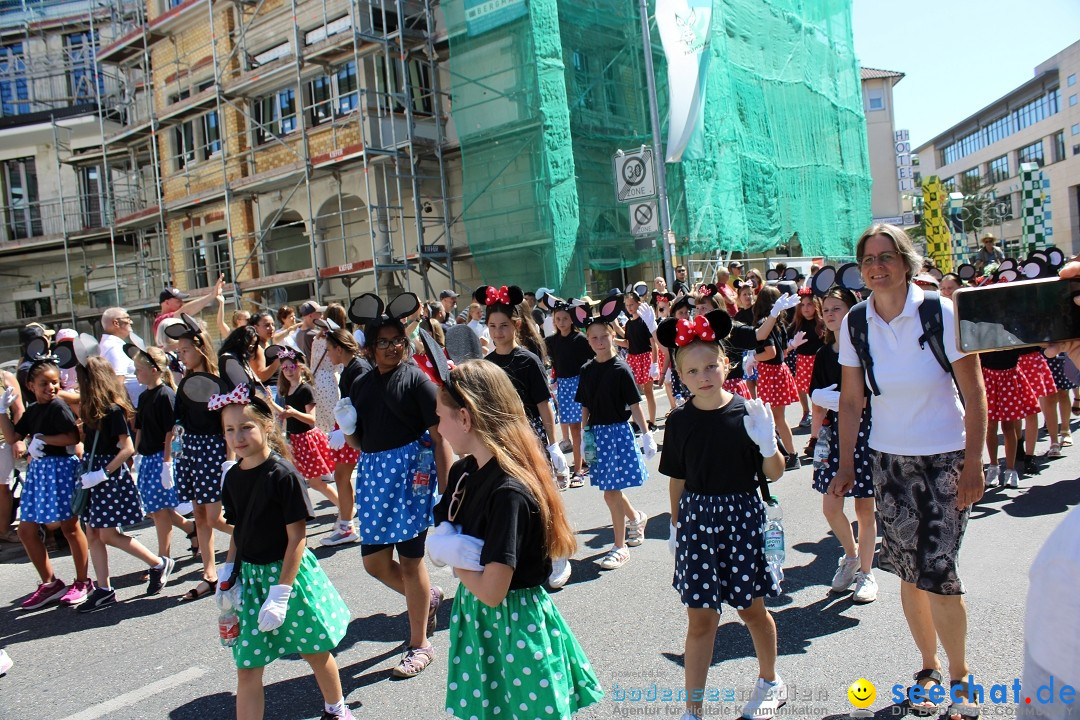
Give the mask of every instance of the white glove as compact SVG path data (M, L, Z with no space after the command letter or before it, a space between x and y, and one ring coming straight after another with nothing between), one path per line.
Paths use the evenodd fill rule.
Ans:
M835 383L825 388L815 389L811 394L811 400L813 404L824 408L828 410L838 411L840 399L840 392L836 390L837 385Z
M668 548L673 556L677 556L677 530L676 526L673 522L670 526L670 531L668 541Z
M27 454L34 459L41 459L45 454L46 444L41 434L36 434L27 446Z
M164 490L168 490L174 487L173 468L172 460L168 461L163 461L161 475L161 484Z
M744 427L749 436L758 446L764 458L770 458L778 452L774 420L770 408L759 399L745 401L747 413L743 420Z
M136 475L138 474L141 467L142 459L142 455L138 454L133 456L132 469L132 473Z
M800 299L798 295L792 295L788 293L783 293L776 301L770 311L769 316L776 319L781 313L796 306L800 303Z
M643 457L647 460L654 458L657 453L657 446L652 432L650 431L642 433L643 449Z
M744 376L749 377L753 375L756 369L758 362L754 357L753 353L748 352L744 355L743 362Z
M341 449L346 445L346 440L344 431L340 429L335 429L328 435L328 444L331 449L336 451Z
M566 462L557 442L550 445L546 448L553 467L556 472L559 473L563 472L567 467Z
M284 622L292 589L292 585L275 585L270 588L267 599L263 604L258 615L258 628L260 632L270 632L280 627Z
M221 463L221 483L223 484L226 476L231 468L237 464L237 461L227 460Z
M0 397L0 413L6 413L15 400L16 398L16 394L15 389L8 386Z
M341 398L334 406L333 414L340 429L347 435L355 434L357 418L356 411L351 402L348 398Z
M106 481L108 477L103 468L83 474L80 479L81 484L84 489L90 489Z
M427 553L435 566L449 565L454 568L483 572L484 567L480 562L480 555L483 548L483 541L477 538L461 534L456 530L451 534L429 534L426 541Z
M659 379L659 367L658 363L654 362L650 364L649 372L649 376L651 380L655 380Z
M805 331L798 331L788 343L788 348L792 350L796 349L802 345L806 343Z
M433 564L437 567L444 567L446 563L442 559L431 554L432 541L437 538L450 536L458 534L460 530L458 527L448 521L443 521L426 535L425 547Z
M227 589L223 588L224 582L230 578L234 569L234 563L226 562L222 566L218 571L219 582L215 594L215 600L220 611L225 611L234 608L239 608L240 593L239 592L240 585L239 581L235 582L232 586Z
M657 328L657 324L654 309L648 304L644 302L639 304L638 317L643 320L651 333L655 332Z

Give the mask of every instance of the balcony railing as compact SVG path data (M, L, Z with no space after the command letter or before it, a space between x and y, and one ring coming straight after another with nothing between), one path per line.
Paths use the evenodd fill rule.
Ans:
M115 216L105 204L102 197L97 194L27 203L6 203L0 206L0 217L3 223L0 229L0 242L24 240L40 237L54 237L64 235L80 235L97 231L106 232L116 219L125 217L151 206L146 199L137 194L124 194L115 196Z

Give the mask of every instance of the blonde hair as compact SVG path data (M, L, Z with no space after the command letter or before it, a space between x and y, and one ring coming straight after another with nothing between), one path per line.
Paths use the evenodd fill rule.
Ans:
M272 411L262 398L253 397L251 403L241 406L244 416L257 423L262 431L271 450L291 462L292 458L290 450L280 426L275 422Z
M922 268L923 259L916 250L910 238L902 228L886 223L875 223L862 232L857 242L856 249L856 258L860 265L865 252L865 246L869 239L878 235L883 235L891 240L896 250L902 257L906 266L906 276L909 283L915 275L919 274Z
M504 371L493 363L482 360L469 360L457 365L451 373L451 384L461 398L472 419L472 430L491 453L503 472L521 482L539 505L547 555L552 558L569 557L574 553L577 545L574 533L567 519L562 500L551 478L547 459L525 415L521 399ZM463 405L443 387L440 391L440 399L445 405L457 409Z
M157 373L162 382L166 385L175 390L176 387L172 372L169 366L169 360L166 354L161 348L155 347L148 347L142 352L152 359L154 364L149 363L142 354L136 356L136 362L141 364L146 368Z

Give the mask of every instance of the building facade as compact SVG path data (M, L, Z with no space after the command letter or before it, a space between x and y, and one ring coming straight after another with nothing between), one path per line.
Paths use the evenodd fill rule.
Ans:
M906 130L898 130L895 125L894 114L893 87L905 76L901 72L861 67L860 76L866 121L870 168L873 183L871 191L871 210L875 222L891 222L902 226L914 224L910 198L914 189L914 174L911 162L910 143Z
M1044 205L1046 241L1073 255L1080 249L1080 81L1080 42L1076 42L1040 64L1029 81L917 148L920 174L924 177L936 174L950 189L975 188L995 195L997 200L979 221L979 234L992 233L1000 238L1012 253L1025 253L1031 237L1025 237L1021 216L1026 196L1020 176L1022 164L1037 164L1048 187L1049 205ZM974 252L976 239L968 239L968 249Z

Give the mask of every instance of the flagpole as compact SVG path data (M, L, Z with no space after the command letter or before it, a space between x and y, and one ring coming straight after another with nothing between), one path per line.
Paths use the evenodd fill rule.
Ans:
M661 128L659 116L652 50L648 8L648 0L639 0L647 86L654 151L654 170L657 178L658 204L660 219L661 241L663 253L663 271L668 287L672 287L674 280L672 264L672 246L668 241L671 225L669 213L666 180L665 154L661 138Z

